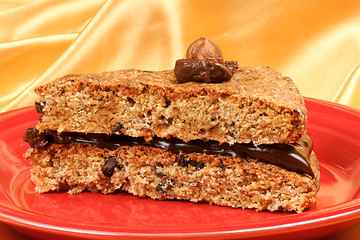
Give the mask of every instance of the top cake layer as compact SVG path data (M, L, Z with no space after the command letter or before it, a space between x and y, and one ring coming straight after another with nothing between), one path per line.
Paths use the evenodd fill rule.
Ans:
M39 97L37 101L37 111L44 113L36 128L40 130L50 129L60 132L71 132L123 134L135 137L143 137L147 140L151 140L154 135L163 138L175 137L186 142L194 139L211 140L232 144L252 142L256 145L263 144L296 142L304 133L307 117L307 111L302 97L295 85L289 77L283 77L279 72L266 67L239 67L231 79L222 83L200 83L194 82L178 83L172 70L154 72L130 69L110 72L83 74L71 74L55 80L35 89Z

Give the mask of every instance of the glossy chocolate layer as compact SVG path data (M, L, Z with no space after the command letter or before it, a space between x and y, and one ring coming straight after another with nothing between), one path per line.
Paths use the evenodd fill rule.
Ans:
M31 147L43 147L49 144L58 144L81 143L96 146L102 148L115 149L121 146L131 145L129 146L141 145L161 148L176 154L181 152L186 154L195 152L198 153L205 153L211 155L220 155L236 157L252 158L261 161L277 165L288 170L309 175L313 177L314 175L309 162L309 156L312 150L312 140L306 132L299 141L295 143L283 144L270 144L254 146L253 144L235 144L231 145L225 144L220 144L214 141L205 142L200 140L191 141L186 143L178 139L170 138L172 139L154 138L152 142L147 142L142 138L136 138L123 135L89 134L66 132L59 134L51 130L47 130L40 132L35 128L29 128L24 136L24 140L29 143Z
M205 61L189 59L180 59L176 61L174 73L179 83L183 83L191 81L198 82L210 83L212 82L219 83L224 81L228 81L232 76L231 72L223 65L219 63L212 61Z

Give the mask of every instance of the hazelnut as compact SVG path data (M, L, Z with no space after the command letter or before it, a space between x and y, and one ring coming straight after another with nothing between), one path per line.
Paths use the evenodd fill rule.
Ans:
M232 76L237 69L238 68L237 61L228 61L224 62L223 56L221 50L211 41L203 37L193 42L188 48L186 54L186 59L178 59L175 64L174 73L178 82L181 83L192 82L215 83L219 83L230 80Z
M186 58L189 59L205 61L213 61L224 65L224 61L222 53L218 46L207 38L201 37L192 43L188 48L186 54Z

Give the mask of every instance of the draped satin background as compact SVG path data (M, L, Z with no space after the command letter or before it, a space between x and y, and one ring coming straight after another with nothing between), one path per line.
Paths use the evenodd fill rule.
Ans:
M304 96L333 101L360 109L360 1L326 0L296 0L290 1L268 0L259 1L243 0L238 1L180 0L176 1L158 0L115 0L101 1L97 0L67 1L6 0L0 2L0 112L34 104L35 97L33 88L55 78L71 73L84 73L106 71L128 68L136 68L150 70L159 70L173 68L176 59L183 58L187 47L192 41L202 36L209 38L222 49L225 60L238 60L240 65L258 66L262 65L269 66L292 78Z
M304 96L322 99L336 102L360 109L360 0L293 0L289 1L265 0L214 1L210 0L98 0L0 0L0 112L35 104L35 96L33 92L34 87L69 73L84 73L106 71L128 68L136 68L148 70L160 70L173 68L176 59L184 57L187 46L195 39L204 36L215 42L222 50L226 60L238 60L239 64L251 66L269 66L292 78ZM359 224L343 233L329 239L358 239L360 229ZM0 223L0 231L5 238L25 239Z

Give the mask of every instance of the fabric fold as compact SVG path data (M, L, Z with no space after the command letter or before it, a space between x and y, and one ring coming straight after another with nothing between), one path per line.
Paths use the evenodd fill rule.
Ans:
M332 100L332 101L340 103L346 105L353 106L360 109L360 64L356 65L343 82L339 90L335 96Z
M0 81L3 86L0 90L0 112L34 104L33 88L65 74L109 71L127 68L137 68L147 70L160 70L173 68L176 59L183 58L187 47L194 40L203 36L212 40L221 48L226 60L236 60L243 66L269 66L292 78L304 96L337 102L360 109L359 89L360 81L359 71L360 39L360 0L340 1L316 1L286 2L274 0L258 2L244 1L201 1L179 0L175 1L113 0L67 1L21 1L0 3Z

